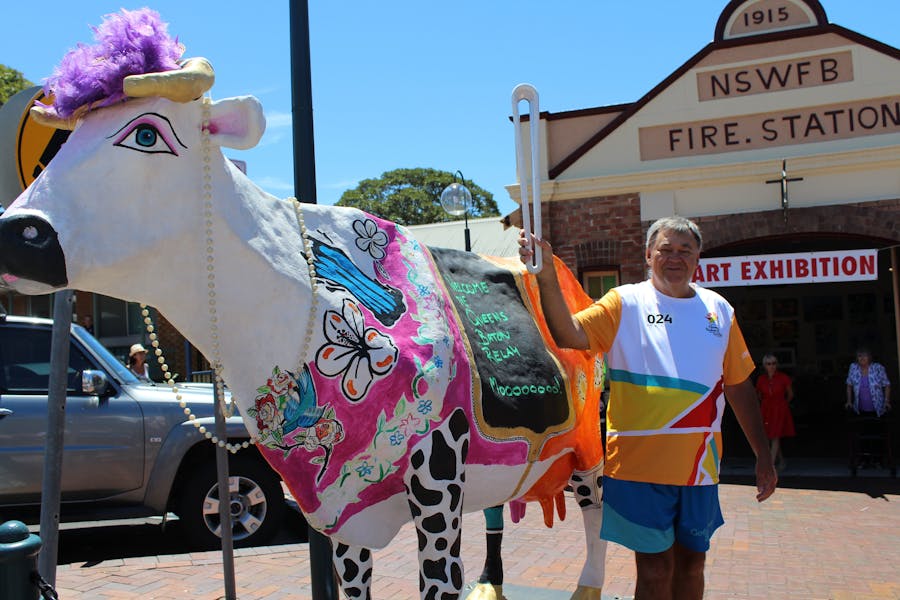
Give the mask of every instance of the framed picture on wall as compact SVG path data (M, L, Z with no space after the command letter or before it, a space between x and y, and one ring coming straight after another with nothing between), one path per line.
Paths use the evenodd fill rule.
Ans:
M847 299L849 317L855 321L866 321L871 320L875 312L876 302L876 296L873 294L848 294Z
M741 302L738 308L738 317L741 322L750 321L766 320L768 316L767 306L767 302L765 298L760 298L756 299L747 299Z
M753 350L766 347L768 342L768 327L766 322L758 322L752 321L739 324L744 337L745 341L749 348Z
M783 348L777 348L772 351L778 361L779 367L793 367L796 365L795 358L795 349L790 347L786 348L782 347Z
M772 302L773 319L796 318L798 315L798 302L797 298L775 298Z
M772 323L772 336L774 341L791 341L796 339L798 335L798 325L796 319L786 319L782 320L774 320Z
M841 320L844 318L843 297L834 295L832 296L808 296L803 298L803 303L804 319L808 322L813 322L827 320Z

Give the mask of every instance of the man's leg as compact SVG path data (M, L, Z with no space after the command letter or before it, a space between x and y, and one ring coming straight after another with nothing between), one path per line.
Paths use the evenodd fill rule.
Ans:
M676 542L673 547L674 553L674 571L672 583L672 599L677 600L700 600L703 595L705 583L704 572L706 553L694 551Z
M673 575L676 569L674 546L661 553L645 553L639 552L635 553L637 572L635 595L634 600L673 600Z

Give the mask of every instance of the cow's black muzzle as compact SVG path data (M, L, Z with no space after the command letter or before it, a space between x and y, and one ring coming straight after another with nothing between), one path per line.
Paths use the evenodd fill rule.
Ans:
M64 287L67 283L65 260L55 229L45 220L37 216L21 214L0 219L0 273L34 281L55 287Z

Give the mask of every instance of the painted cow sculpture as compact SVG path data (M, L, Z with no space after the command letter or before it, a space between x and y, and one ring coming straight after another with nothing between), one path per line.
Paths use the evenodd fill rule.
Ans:
M385 547L404 523L412 520L418 532L421 598L458 598L465 579L459 553L461 514L514 501L540 501L547 521L571 477L584 517L589 550L575 598L600 598L605 547L599 541L599 479L603 461L598 425L600 372L597 360L587 353L556 348L540 314L536 283L516 259L486 258L469 253L425 248L403 227L353 209L301 204L267 195L225 158L219 147L248 148L256 144L265 129L261 106L252 96L213 101L201 96L212 84L212 69L200 58L167 72L126 76L121 100L67 116L36 106L34 117L59 125L63 115L75 129L48 167L0 218L0 274L6 285L25 294L41 294L64 288L86 290L156 306L206 357L216 358L259 450L282 476L311 525L332 538L342 591L350 598L370 597L371 549ZM558 266L573 310L590 302L562 263Z

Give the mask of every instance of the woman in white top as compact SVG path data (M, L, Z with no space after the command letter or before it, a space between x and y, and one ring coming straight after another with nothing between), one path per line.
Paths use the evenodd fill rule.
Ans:
M129 353L128 366L129 370L142 382L150 382L149 372L149 368L146 361L147 350L140 344L138 343L131 346Z

